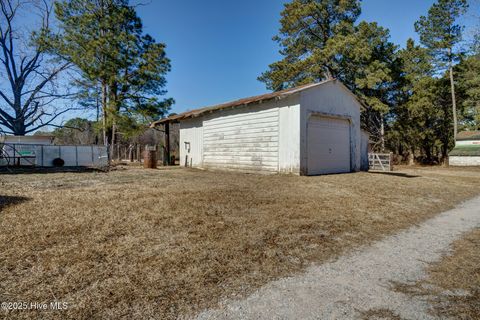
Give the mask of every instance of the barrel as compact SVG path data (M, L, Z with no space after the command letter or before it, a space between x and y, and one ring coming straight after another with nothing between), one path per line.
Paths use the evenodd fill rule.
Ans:
M144 168L155 169L157 168L157 153L155 148L147 147L146 146L144 153Z

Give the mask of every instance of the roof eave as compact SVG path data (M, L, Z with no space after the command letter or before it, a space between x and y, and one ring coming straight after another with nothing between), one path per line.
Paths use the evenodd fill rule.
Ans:
M291 96L300 92L301 91L296 91L291 93L272 97L241 104L228 106L225 107L213 108L213 106L211 110L205 110L201 112L184 115L181 114L177 116L169 117L158 120L151 123L150 126L151 128L168 122L178 122L185 119L190 118L196 118L219 111L238 108L245 107L249 105L257 104L261 104L267 102L267 101L278 100L278 101Z
M218 111L242 107L254 104L259 104L273 100L281 100L294 95L298 94L303 91L331 82L338 82L355 98L360 105L365 106L345 85L336 79L331 79L320 82L309 84L290 89L284 92L274 92L267 94L245 98L230 102L209 107L202 108L189 111L176 115L155 121L151 123L150 127L154 127L168 122L177 122L189 118L195 118ZM243 100L250 100L244 103L236 103L236 101ZM260 98L259 97L270 95L270 97Z

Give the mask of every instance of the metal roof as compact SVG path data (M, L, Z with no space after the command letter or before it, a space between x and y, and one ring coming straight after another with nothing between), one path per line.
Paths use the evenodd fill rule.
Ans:
M189 111L176 115L169 116L169 117L152 122L150 126L153 127L162 123L176 121L188 118L198 117L207 113L230 108L243 107L255 103L259 103L275 99L279 100L304 90L325 84L331 82L337 82L341 84L341 82L335 79L331 79L320 82L308 84L284 90L251 97L241 99L217 105L196 109Z
M457 133L456 140L459 141L478 140L480 140L480 130L476 130L478 131L464 131Z

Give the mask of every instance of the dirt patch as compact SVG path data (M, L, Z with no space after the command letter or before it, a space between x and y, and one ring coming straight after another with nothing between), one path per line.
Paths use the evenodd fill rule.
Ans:
M414 296L422 296L430 301L433 306L432 314L441 318L445 318L450 317L456 319L478 319L480 312L480 229L478 228L454 243L451 253L438 262L431 265L428 269L428 277L424 280L411 284L396 284L396 290Z
M312 263L319 263L340 255L351 248L376 240L424 220L478 193L480 185L480 173L444 169L430 170L418 169L400 171L407 176L360 173L312 177L268 176L175 169L165 170L126 169L108 172L0 175L0 185L4 196L23 197L31 200L6 206L0 215L0 301L66 301L70 305L66 311L18 311L8 313L18 318L34 318L40 315L61 319L120 318L138 319L149 318L167 319L194 313L202 309L216 306L221 299L242 297L270 281L299 272Z

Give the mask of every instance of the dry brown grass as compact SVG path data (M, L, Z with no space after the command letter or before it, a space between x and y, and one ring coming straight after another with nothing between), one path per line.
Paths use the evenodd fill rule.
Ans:
M412 225L477 194L480 189L480 172L442 169L432 170L417 169L398 172L394 175L363 173L310 177L280 176L263 176L176 169L146 170L136 168L105 173L98 172L0 175L2 194L0 206L0 301L67 301L70 305L67 311L19 311L0 314L17 318L34 318L40 315L50 318L73 319L115 319L174 318L214 306L223 299L243 296L269 281L299 272L310 263L320 263L356 246L365 244Z
M414 296L423 296L427 298L433 306L431 313L441 318L463 319L467 320L480 319L480 228L477 228L454 243L451 253L429 267L427 271L428 277L425 279L413 284L398 284L394 287L399 291Z

